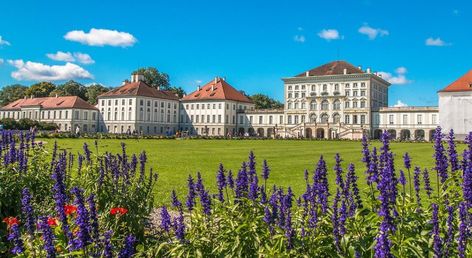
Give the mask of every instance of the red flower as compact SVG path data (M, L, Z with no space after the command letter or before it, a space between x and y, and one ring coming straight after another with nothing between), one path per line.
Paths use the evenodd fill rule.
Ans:
M77 206L71 205L64 205L64 211L66 215L67 216L71 214L76 212L77 210Z
M19 222L17 218L15 217L7 217L2 220L2 221L7 224L8 227L10 227L14 225L17 225Z
M110 213L112 215L125 215L128 211L128 209L121 207L113 207L115 208L111 208Z
M48 217L48 218L47 222L49 226L53 227L58 225L58 223L57 219L52 217Z

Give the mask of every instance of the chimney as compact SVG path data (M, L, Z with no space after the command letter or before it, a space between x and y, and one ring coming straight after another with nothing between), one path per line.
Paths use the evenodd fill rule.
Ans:
M371 73L371 69L369 68L367 68L366 73L370 74Z
M216 84L217 83L219 78L218 77L217 75L214 79L214 83Z
M55 94L55 98L58 98L58 94Z
M214 83L211 87L211 91L214 91Z
M358 65L360 66L356 67L360 70L362 70L362 66Z
M30 97L32 100L34 96L32 95L30 95Z
M345 67L343 70L343 74L346 75L347 73L347 69Z
M160 90L160 86L158 84L157 89L159 92Z
M201 88L199 84L197 87L198 92L199 91L200 91Z
M309 77L309 71L306 71L305 76L308 77Z
M140 74L132 74L131 77L131 81L132 83L142 81L144 80L144 75Z

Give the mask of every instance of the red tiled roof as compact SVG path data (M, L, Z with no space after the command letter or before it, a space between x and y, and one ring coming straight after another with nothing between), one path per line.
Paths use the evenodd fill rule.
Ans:
M96 107L95 107L84 100L77 96L62 96L60 97L52 97L30 98L25 98L17 100L1 108L1 110L18 110L22 108L27 107L39 106L44 109L61 109L68 108L87 109L91 109L96 110Z
M440 91L441 92L451 92L468 91L472 91L472 70L470 70L464 75Z
M140 81L136 82L128 83L122 86L109 91L99 96L100 97L127 96L141 96L158 98L176 100L180 98L173 93L174 92L159 90L148 85L145 82Z
M182 98L182 100L186 101L195 100L230 100L249 103L254 103L249 98L226 82L223 78L216 78L200 88L200 89L193 92Z
M349 74L357 74L366 73L349 63L344 61L334 61L329 63L328 63L318 67L312 69L307 71L308 73L309 71L309 76L314 76L335 75L340 75L344 74L344 69L346 69L348 75ZM306 72L294 76L297 77L306 77Z

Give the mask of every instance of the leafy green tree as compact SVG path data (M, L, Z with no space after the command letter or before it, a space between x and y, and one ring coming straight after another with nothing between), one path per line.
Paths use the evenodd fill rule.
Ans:
M283 103L268 96L263 94L255 94L249 97L255 104L255 108L258 109L274 109L283 108Z
M97 98L99 95L104 93L110 90L110 89L102 85L98 84L93 84L87 87L86 88L86 99L89 100L87 101L93 105L97 104Z
M45 97L49 96L51 92L55 90L56 88L55 84L54 84L50 82L40 82L30 86L25 92L26 96L41 97Z
M87 100L86 91L86 87L83 85L79 83L72 80L71 80L60 86L63 88L63 89L66 96L78 96L83 99L86 100Z
M174 87L170 87L169 91L170 91L177 94L180 97L178 98L182 98L186 93L183 89L182 87L172 86Z
M3 106L8 104L16 100L20 99L24 97L28 88L29 87L18 84L13 84L15 85L11 85L3 87L0 91L0 105Z
M133 74L140 74L144 76L144 82L149 85L155 87L155 88L160 87L161 90L169 90L170 86L169 81L170 81L169 76L168 74L161 72L156 68L154 67L147 67L145 68L140 68L134 71Z

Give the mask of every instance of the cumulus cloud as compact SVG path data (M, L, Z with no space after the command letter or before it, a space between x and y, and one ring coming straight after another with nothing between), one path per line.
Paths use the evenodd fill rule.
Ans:
M444 41L440 38L439 37L437 38L430 37L425 40L425 45L428 46L438 46L438 47L451 45L451 43L448 43Z
M0 46L3 45L10 46L11 45L10 42L7 41L2 38L2 36L0 36Z
M84 64L91 64L96 62L91 58L91 56L85 53L75 52L76 53L58 51L56 53L52 53L46 54L47 57L51 59L56 61L73 62L78 62Z
M92 28L89 32L85 32L82 30L76 30L68 32L64 37L67 40L78 42L86 45L93 46L107 46L105 45L114 46L125 47L132 46L138 41L132 34L125 32L121 32L116 30L100 29Z
M91 56L85 53L76 52L75 54L74 52L74 57L76 58L77 62L84 64L92 64L96 62L91 58Z
M324 39L328 41L340 39L341 37L339 33L336 29L324 29L318 33L318 35L319 37Z
M76 79L92 79L93 75L86 70L79 66L75 64L68 62L64 65L52 65L52 66L40 63L28 61L26 62L20 59L18 60L8 60L8 63L16 68L17 70L11 73L12 78L19 80L47 81L67 80Z
M55 54L51 53L46 54L46 56L50 59L57 61L74 62L75 60L75 59L72 54L73 53L67 52L57 51Z
M408 105L400 100L397 100L396 104L393 105L393 107L407 107Z
M294 41L296 42L303 43L307 40L306 39L304 35L295 35L294 37Z
M370 27L370 26L366 24L359 28L358 32L365 35L371 40L373 40L377 38L377 36L381 36L380 37L389 35L389 33L387 30L383 29Z
M398 67L395 71L395 75L391 73L387 72L379 72L380 76L385 80L392 84L398 85L402 85L407 84L411 82L406 76L407 70L405 67Z

